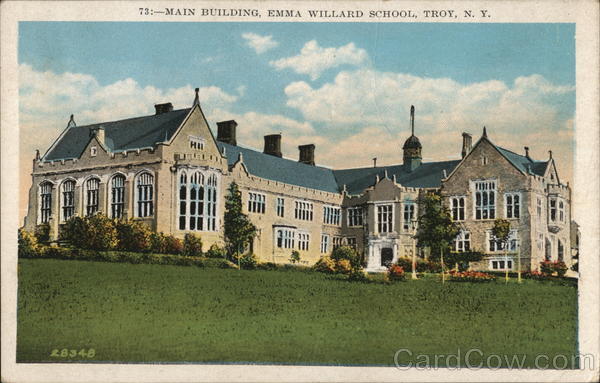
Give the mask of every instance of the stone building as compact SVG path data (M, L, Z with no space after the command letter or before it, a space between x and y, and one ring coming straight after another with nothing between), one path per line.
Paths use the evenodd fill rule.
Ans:
M482 269L516 268L514 257L519 249L524 269L536 268L541 258L562 259L571 263L570 188L560 182L552 157L546 161L534 161L527 153L523 156L494 145L485 133L473 147L470 135L463 133L462 160L422 163L422 145L414 133L414 106L411 110L411 135L403 146L403 164L334 170L315 165L315 146L309 143L299 146L298 161L282 158L280 134L266 135L262 152L239 145L236 136L237 124L234 120L218 122L216 139L201 109L197 89L192 108L175 110L170 103L156 105L154 115L77 127L72 115L66 128L42 157L37 153L34 161L25 228L32 231L39 224L49 224L51 238L56 240L61 224L74 215L84 216L101 212L113 218L132 218L144 222L152 229L181 237L188 232L200 234L206 247L214 243L223 245L223 221L225 193L230 183L236 182L242 192L244 209L258 230L251 250L263 261L288 263L292 250L299 250L303 264L311 264L343 243L355 247L365 258L367 270L378 271L401 256L411 256L416 249L413 237L419 210L418 197L428 191L440 192L462 230L455 244L455 251L476 249L486 253L485 260L473 266ZM508 218L513 229L509 249L510 260L506 264L501 246L489 234L494 218Z

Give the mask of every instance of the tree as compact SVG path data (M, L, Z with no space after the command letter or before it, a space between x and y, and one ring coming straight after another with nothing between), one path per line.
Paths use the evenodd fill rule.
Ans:
M442 266L442 281L445 282L444 261L444 254L449 252L451 244L459 232L459 228L452 220L449 210L442 204L442 200L440 196L432 193L427 193L420 201L421 214L418 220L419 223L416 237L419 247L429 247L431 250L431 258L437 260L437 254L439 254Z
M508 257L507 253L508 249L508 244L510 233L510 222L504 219L497 219L494 221L494 225L492 229L492 234L496 239L498 241L503 244L505 259L505 282L508 283Z
M256 228L249 219L247 215L242 212L242 202L241 193L237 184L233 181L228 188L228 193L225 198L224 233L226 248L228 256L232 258L235 253L239 253L249 245L256 233Z

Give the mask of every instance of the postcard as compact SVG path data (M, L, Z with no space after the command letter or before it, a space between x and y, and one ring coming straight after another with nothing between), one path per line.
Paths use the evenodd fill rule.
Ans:
M598 4L594 2L418 2L402 1L20 2L2 2L2 382L335 381L597 381L599 377L599 236Z

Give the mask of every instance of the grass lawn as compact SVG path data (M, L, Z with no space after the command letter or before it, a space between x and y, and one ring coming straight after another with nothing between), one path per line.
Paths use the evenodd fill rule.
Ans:
M413 355L402 354L401 363L418 363L417 355L431 355L431 364L435 354L458 354L477 347L486 357L491 354L524 355L530 367L536 355L565 355L569 360L576 353L577 289L573 283L542 282L526 280L522 285L500 281L489 283L441 283L434 277L388 285L377 283L351 283L336 277L312 272L290 271L248 271L157 265L141 265L43 259L21 259L19 263L17 362L121 361L126 362L245 362L291 364L394 365L394 355L398 349L410 349ZM85 354L66 357L51 356L53 349L94 350L94 356L89 358ZM471 364L479 364L482 360L476 352L470 359Z

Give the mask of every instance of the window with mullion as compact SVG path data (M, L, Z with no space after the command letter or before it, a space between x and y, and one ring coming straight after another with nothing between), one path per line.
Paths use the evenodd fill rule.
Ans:
M63 221L69 220L74 214L74 210L75 204L74 206L75 188L75 181L71 180L68 180L63 183L62 188L62 217Z
M99 209L99 188L100 180L97 178L91 178L86 181L86 216L90 216L96 214Z
M124 210L125 190L125 177L121 175L117 175L112 178L111 183L111 214L112 218L122 218Z
M51 216L52 210L52 184L49 182L44 182L40 187L40 223L48 223Z

